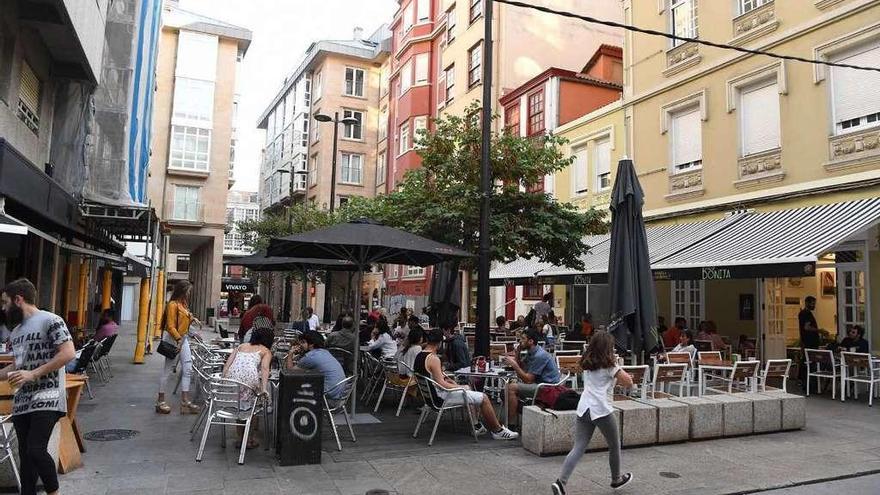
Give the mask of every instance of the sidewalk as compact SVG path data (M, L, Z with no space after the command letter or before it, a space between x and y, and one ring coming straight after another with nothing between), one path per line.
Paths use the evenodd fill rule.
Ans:
M277 466L272 452L259 449L248 451L245 466L239 466L231 438L225 451L219 447L219 434L211 434L201 464L194 461L198 443L189 441L189 429L195 417L177 414L178 397L171 397L175 412L167 416L156 415L153 409L162 356L148 356L145 365L130 365L135 340L133 325L125 324L114 348L114 377L108 385L92 384L96 399L83 398L77 417L83 432L113 428L138 430L139 434L132 439L106 442L86 441L87 452L83 455L84 467L59 478L64 495L116 493L271 494L363 494L370 489L385 489L392 493L513 494L532 495L550 493L549 485L557 476L563 460L561 456L541 458L524 451L517 442L498 442L485 437L477 444L462 433L439 432L434 447L427 447L426 432L417 440L410 436L418 416L404 411L398 421L392 421L393 409L389 404L376 417L396 426L388 438L377 438L376 425L355 425L360 441L353 445L343 433L343 452L337 454L334 443L325 439L322 465L286 467ZM880 470L880 408L868 408L865 400L842 402L815 396L807 400L807 428L802 431L623 450L623 469L635 472L635 481L618 493L637 494L728 494L783 487L798 483ZM609 494L607 453L588 453L570 480L568 493ZM376 441L384 443L381 449L375 448Z

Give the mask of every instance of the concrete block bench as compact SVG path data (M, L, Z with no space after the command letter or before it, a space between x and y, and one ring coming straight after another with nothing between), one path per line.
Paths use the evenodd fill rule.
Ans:
M536 406L525 406L523 410L521 422L521 440L524 448L528 451L541 456L560 454L566 454L572 449L574 438L574 427L577 416L576 411L565 411L543 410ZM598 450L608 448L604 436L596 429L587 450ZM619 425L620 421L620 412L616 408L614 412Z
M727 437L730 436L747 435L753 433L753 404L751 400L738 394L731 395L725 394L720 394L716 395L707 395L703 397L722 404L723 414L723 436Z
M806 401L805 397L799 395L787 393L781 390L770 390L760 393L763 395L779 398L781 403L781 430L791 430L804 429L806 422Z
M615 409L619 410L620 414L621 442L622 446L648 445L657 443L658 410L655 406L633 400L614 401L613 405Z
M669 399L670 400L687 405L689 412L689 439L701 439L721 437L723 434L723 404L703 397L674 397Z
M736 395L743 397L752 401L753 407L753 429L754 433L763 433L780 431L782 428L782 401L780 397L761 393L745 393Z
M667 398L660 398L656 399L636 399L636 401L656 408L657 418L657 443L667 443L687 441L689 438L689 410L687 405Z

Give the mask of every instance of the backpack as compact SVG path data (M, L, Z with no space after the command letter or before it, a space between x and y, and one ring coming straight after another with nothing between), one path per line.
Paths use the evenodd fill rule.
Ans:
M535 399L535 404L543 408L547 408L559 411L570 410L576 409L580 398L580 394L573 390L563 385L541 387Z

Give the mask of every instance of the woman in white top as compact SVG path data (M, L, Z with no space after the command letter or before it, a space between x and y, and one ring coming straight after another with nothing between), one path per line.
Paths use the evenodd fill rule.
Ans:
M580 365L584 371L584 389L578 404L574 443L564 462L560 477L551 485L554 495L565 495L565 486L576 465L584 453L597 426L605 438L609 449L609 460L612 477L611 487L617 489L628 483L633 477L631 473L620 474L620 442L618 425L612 413L613 411L610 401L610 394L616 379L622 386L631 387L633 383L631 376L616 365L614 355L614 338L602 330L594 333Z
M679 343L669 352L686 352L690 353L691 359L693 360L695 356L697 351L696 347L691 344L692 340L692 333L689 329L680 334L679 339Z
M391 335L387 321L380 320L372 334L372 339L368 344L368 351L372 352L377 351L381 352L382 359L394 359L397 352L397 343Z
M274 342L274 334L270 328L259 327L248 331L251 336L249 341L236 348L227 360L223 369L222 376L247 385L252 389L240 389L240 403L249 405L254 396L252 390L256 390L268 399L269 374L272 355L271 348ZM239 425L237 449L243 440L244 428ZM252 449L259 445L253 436L247 442L247 448ZM256 425L251 433L252 436L256 431Z
M411 327L406 338L396 354L396 359L398 363L398 374L402 377L409 377L413 369L415 358L422 350L422 342L424 338L424 330L420 327Z

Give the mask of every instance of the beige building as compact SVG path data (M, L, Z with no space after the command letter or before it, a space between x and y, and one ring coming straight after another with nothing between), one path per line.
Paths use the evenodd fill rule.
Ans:
M169 273L168 281L186 277L195 284L190 308L201 317L206 317L208 309L215 306L220 296L227 194L231 181L231 158L233 154L234 108L237 66L249 46L251 35L249 30L189 12L168 3L165 8L157 64L157 92L154 110L152 153L149 193L167 235L165 264Z

